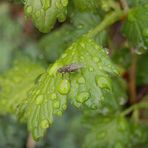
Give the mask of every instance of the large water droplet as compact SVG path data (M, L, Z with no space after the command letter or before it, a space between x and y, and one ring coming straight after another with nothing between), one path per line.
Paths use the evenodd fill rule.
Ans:
M78 108L80 108L81 104L82 103L74 102L73 105Z
M37 18L41 16L41 13L39 9L35 14L35 15Z
M55 101L53 104L54 108L59 108L60 106L60 102L59 101Z
M67 105L63 105L62 107L64 111L65 110L67 109Z
M47 119L45 119L41 121L40 126L42 129L45 129L49 127L49 123Z
M55 114L58 116L62 116L62 111L58 110L60 111L56 111Z
M63 6L60 1L56 1L56 5L57 9L62 9L63 7Z
M78 79L78 83L82 84L85 83L85 79L83 77L79 77Z
M62 4L65 8L68 4L68 0L60 0L62 1Z
M37 96L35 101L36 105L38 105L42 104L44 96L42 95L38 95L40 96Z
M79 94L78 95L76 99L78 102L82 103L88 100L90 95L88 92L82 92Z
M96 84L101 88L106 89L110 89L111 91L112 88L111 81L109 77L108 76L104 76L100 75L101 76L97 76L96 79Z
M28 15L30 15L31 14L33 10L32 6L28 6L26 9L27 16Z
M41 0L42 5L44 10L47 10L51 5L51 0Z
M68 93L70 90L70 82L68 80L64 79L65 80L61 80L61 81L57 87L57 91L58 90L60 94L64 95L68 94Z

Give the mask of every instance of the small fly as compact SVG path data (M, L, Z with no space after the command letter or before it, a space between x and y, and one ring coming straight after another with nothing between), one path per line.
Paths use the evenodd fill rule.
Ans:
M57 70L58 72L63 74L66 73L75 72L80 69L84 67L82 64L80 64L72 63L72 64L64 66L65 67L62 67Z

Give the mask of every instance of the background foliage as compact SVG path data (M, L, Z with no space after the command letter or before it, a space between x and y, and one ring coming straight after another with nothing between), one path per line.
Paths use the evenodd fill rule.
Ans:
M83 147L86 148L107 148L127 148L140 147L144 148L148 147L148 101L147 95L148 91L148 70L147 66L148 60L148 4L146 0L68 0L10 0L0 2L0 99L0 147L29 147L30 143L32 147L71 148ZM71 73L66 73L62 74L57 70L73 63L79 69Z

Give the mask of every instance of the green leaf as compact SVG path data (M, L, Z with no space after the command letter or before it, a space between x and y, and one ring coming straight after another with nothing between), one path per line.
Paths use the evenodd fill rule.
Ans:
M101 8L103 11L108 11L115 7L115 5L116 5L114 1L116 0L105 0L107 1L101 0L74 0L73 2L75 7L82 11L89 11L96 12L100 11Z
M53 120L53 114L61 116L63 112L67 106L67 100L69 99L72 104L77 107L86 106L93 109L100 108L102 105L105 99L108 99L103 96L103 92L112 92L112 86L111 75L117 75L118 72L116 68L112 63L104 50L100 47L92 40L87 37L82 37L79 39L68 48L58 61L41 76L36 85L29 94L29 95L26 101L27 103L21 106L25 113L25 115L28 119L28 126L32 133L34 138L37 139L41 137L44 133L46 128L47 128L52 124ZM76 71L72 73L62 74L58 72L59 67L60 68L73 63L77 65L74 66L78 67L82 67ZM108 102L115 101L110 99L109 98Z
M39 43L40 48L44 50L44 54L48 61L52 62L56 60L64 51L70 44L83 34L87 32L94 27L95 27L99 24L100 20L101 20L99 15L91 13L85 12L81 12L76 11L70 16L71 20L71 24L67 24L63 25L59 28L51 32L45 36L41 38L40 42ZM96 40L98 44L102 45L102 46L106 44L107 38L107 34L106 30L104 30L95 37L95 41ZM56 45L55 43L56 40Z
M44 72L44 70L41 65L35 63L31 61L27 58L23 58L22 60L21 58L19 59L14 61L13 67L11 68L0 76L0 89L1 87L0 96L0 112L1 114L12 113L16 114L16 110L19 104L25 99L27 95L27 91L35 84L33 83L36 77L43 72Z
M32 19L35 24L35 25L40 31L45 33L50 31L53 27L57 19L61 22L65 21L66 17L67 11L68 0L25 0L25 11L27 16L31 16Z
M147 128L143 127L139 124L132 122L134 121L129 121L125 118L119 115L116 116L104 117L102 117L104 116L95 118L88 123L88 119L87 122L88 126L90 130L90 133L87 135L84 143L84 147L87 148L98 148L96 147L106 148L106 146L109 148L116 148L135 147L145 145L147 142L148 135L147 132Z
M146 51L148 48L148 17L148 5L143 5L145 6L140 6L132 9L129 11L127 19L123 26L122 31L123 33L127 38L131 46L137 50L137 52L141 52L139 53Z

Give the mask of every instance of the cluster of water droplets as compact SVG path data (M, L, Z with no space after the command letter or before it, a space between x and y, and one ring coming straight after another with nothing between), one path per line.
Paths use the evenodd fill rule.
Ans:
M66 18L67 10L68 0L26 0L25 3L25 8L26 16L31 16L37 28L41 31L46 32L53 28L54 24L56 21L57 18L60 22L63 22Z

